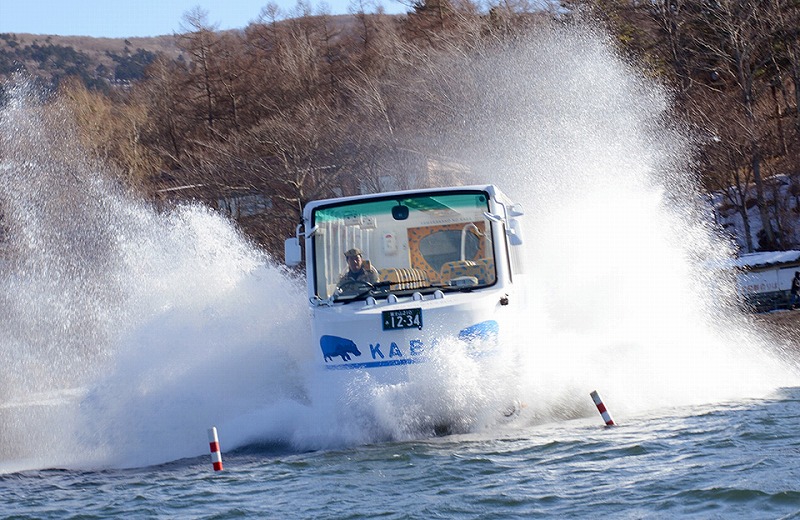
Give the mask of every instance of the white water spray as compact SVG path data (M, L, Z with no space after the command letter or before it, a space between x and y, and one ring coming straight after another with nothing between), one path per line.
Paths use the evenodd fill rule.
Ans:
M599 388L619 415L657 408L765 395L779 386L797 385L797 371L775 357L776 350L736 308L731 274L712 269L733 253L712 227L710 211L705 211L691 168L692 142L670 122L668 92L618 57L603 37L589 30L564 28L549 30L503 54L470 65L471 76L485 94L474 104L479 110L465 109L465 120L477 122L472 141L458 147L471 149L483 168L479 175L490 179L526 206L527 267L531 277L529 320L534 325L520 328L518 341L528 362L523 377L523 398L531 405L531 415L544 419L587 414L591 404L585 396Z
M197 433L251 411L287 399L304 403L304 382L298 368L311 353L306 350L308 321L303 288L245 240L228 221L200 206L185 206L163 215L124 193L107 180L105 167L84 158L66 112L56 104L43 105L24 85L16 86L0 120L3 165L0 180L0 202L7 233L0 290L3 329L0 335L0 355L6 370L0 384L0 429L6 440L0 454L7 468L112 465L142 465L197 454L205 444Z
M667 93L618 59L601 38L585 31L563 29L548 33L497 56L471 63L464 79L482 87L474 105L462 107L469 145L485 162L473 182L493 182L525 205L530 300L515 342L524 362L510 373L505 358L488 372L479 372L468 356L455 355L426 367L431 377L404 388L374 386L367 378L349 386L350 403L325 403L327 389L311 376L319 354L311 343L304 289L240 236L226 220L199 206L187 206L162 215L107 182L104 166L87 160L77 143L66 113L53 106L43 107L17 86L0 116L0 202L9 239L0 282L0 358L7 369L0 382L1 470L59 466L142 465L207 453L205 430L214 423L227 449L252 441L288 442L305 449L428 435L442 418L458 432L489 428L498 405L512 398L524 402L523 424L595 414L588 393L599 388L621 423L627 414L659 407L761 396L780 386L797 385L797 373L770 354L765 341L731 306L731 287L705 267L730 252L698 216L692 182L686 180L691 143L666 127ZM347 407L367 396L368 407Z

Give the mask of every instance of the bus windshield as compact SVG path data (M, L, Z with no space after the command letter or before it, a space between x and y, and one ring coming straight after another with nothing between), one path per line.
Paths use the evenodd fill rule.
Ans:
M489 210L489 196L483 191L407 194L400 197L350 201L317 208L312 214L315 288L318 298L345 301L373 296L377 298L404 292L444 290L470 290L495 284L496 278L491 221L486 217Z

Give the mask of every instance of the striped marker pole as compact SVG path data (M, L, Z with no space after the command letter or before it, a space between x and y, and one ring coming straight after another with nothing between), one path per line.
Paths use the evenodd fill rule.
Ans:
M592 398L606 425L607 426L614 426L615 424L609 413L606 408L601 399L597 391L594 391L589 394Z
M213 427L208 430L208 435L210 447L211 457L213 467L214 471L221 471L223 468L222 460L217 431L216 427Z

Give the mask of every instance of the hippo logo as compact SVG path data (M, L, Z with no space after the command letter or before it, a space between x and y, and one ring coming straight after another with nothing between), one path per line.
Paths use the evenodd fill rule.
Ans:
M361 353L354 342L348 339L329 335L323 335L320 339L320 345L324 355L325 363L337 356L341 357L342 361L350 361L351 357L350 354L357 356L361 356Z

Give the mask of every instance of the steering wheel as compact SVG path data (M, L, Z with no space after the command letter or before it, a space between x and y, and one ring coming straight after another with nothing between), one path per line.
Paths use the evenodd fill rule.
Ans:
M339 290L342 292L356 292L362 290L365 288L368 290L372 290L376 289L375 285L369 282L360 280L349 280L339 286Z

